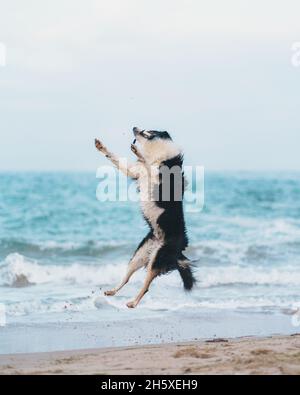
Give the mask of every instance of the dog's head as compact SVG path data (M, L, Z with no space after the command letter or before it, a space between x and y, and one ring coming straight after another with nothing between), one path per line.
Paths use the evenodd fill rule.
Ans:
M158 161L163 161L180 154L180 150L174 143L171 137L168 132L164 131L146 130L139 129L138 127L134 127L133 132L136 140L139 144L141 148L144 158L151 163Z
M137 140L137 141L143 145L146 141L161 140L172 140L171 137L168 132L164 131L146 130L142 130L134 126L133 131L134 135Z

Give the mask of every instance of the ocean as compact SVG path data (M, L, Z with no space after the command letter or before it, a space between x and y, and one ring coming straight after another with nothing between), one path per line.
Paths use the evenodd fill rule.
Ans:
M147 231L136 202L101 202L96 199L96 191L99 181L94 173L0 173L0 302L6 313L6 332L0 327L0 352L15 350L4 337L17 327L32 327L81 323L108 326L113 322L121 327L133 322L164 319L169 315L188 324L187 314L191 319L204 314L211 319L218 315L229 317L232 313L243 317L271 317L286 316L289 322L300 301L300 173L207 172L205 176L205 204L202 212L186 212L186 220L190 245L186 254L193 260L197 285L192 293L185 292L177 272L162 276L155 281L137 309L133 311L126 308L126 302L137 294L146 272L141 270L133 276L131 282L114 297L103 297L103 291L119 283L126 270L127 264L136 247ZM109 340L104 345L121 344ZM28 346L15 351L33 349ZM296 331L291 322L290 331Z

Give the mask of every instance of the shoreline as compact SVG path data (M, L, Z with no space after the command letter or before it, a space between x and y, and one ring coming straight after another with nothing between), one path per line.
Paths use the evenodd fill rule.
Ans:
M51 316L51 322L38 323L39 316L33 321L14 323L10 322L4 327L0 327L0 355L7 354L49 352L76 350L98 349L118 347L125 347L175 343L184 343L192 341L203 341L207 339L220 338L235 339L245 337L266 337L275 335L292 335L300 329L292 325L291 314L274 314L242 312L234 311L200 310L188 309L184 311L157 312L146 315L143 310L131 311L116 311L114 321L109 316L110 311L105 308L96 312L55 314ZM87 322L80 321L87 318Z
M300 334L280 336L273 336L261 338L257 337L248 337L232 339L217 339L188 342L137 346L128 347L98 348L83 350L62 351L41 353L13 354L0 355L0 375L24 375L31 374L36 375L85 374L92 375L115 374L138 375L159 374L163 375L174 374L287 374L300 375Z

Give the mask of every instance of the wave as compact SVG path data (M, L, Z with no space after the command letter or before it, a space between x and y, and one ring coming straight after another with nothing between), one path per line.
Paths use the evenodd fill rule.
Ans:
M62 242L52 241L34 242L11 239L2 239L0 242L0 249L2 254L9 254L17 251L23 254L27 255L47 257L50 256L58 255L62 257L82 256L91 257L95 257L115 252L122 253L127 253L133 246L129 243L117 241L113 241L97 242L90 240L81 243L71 242Z
M117 307L109 303L108 299L100 296L89 295L85 297L70 298L66 298L66 300L62 300L56 299L52 300L46 299L40 299L28 300L15 303L10 303L6 305L6 312L8 316L13 316L15 317L28 315L33 314L64 313L68 314L71 313L86 312L92 310L99 310L116 309Z
M207 239L205 233L199 236L200 242L193 238L190 249L191 253L195 256L200 258L201 262L216 263L228 263L232 264L249 263L254 265L262 263L271 266L275 263L284 260L285 263L287 258L297 260L300 253L300 225L298 221L280 219L272 220L261 220L238 218L228 218L226 225L221 224L218 229L214 223L213 230L222 232L219 239ZM231 224L238 224L238 228L231 228ZM247 225L243 228L245 221Z
M156 311L163 310L177 311L191 309L208 309L231 310L242 310L244 309L269 311L278 310L284 311L284 309L288 309L285 312L290 308L295 305L294 301L285 299L278 297L260 297L256 298L254 297L250 297L243 299L224 298L224 299L196 301L192 301L179 304L175 307L171 301L167 302L160 302L146 301L143 308Z
M44 265L17 253L7 255L5 260L0 264L0 286L19 287L49 283L53 284L78 285L113 285L120 280L121 276L125 273L127 265L125 262L116 262L108 264L87 264L79 263L59 265ZM297 267L293 266L286 266L282 268L271 268L260 266L251 267L249 266L227 265L210 267L208 266L195 266L195 274L198 279L198 287L203 288L207 288L219 286L232 286L241 284L248 285L268 285L285 286L289 285L300 286L300 273ZM177 287L181 286L180 279L175 272L167 276L163 276L158 280L163 282L167 286L173 286ZM140 281L140 276L135 276L131 282Z
M200 229L198 222L189 226L191 243L188 252L192 259L198 259L205 264L213 265L228 264L233 265L243 263L256 265L265 264L269 266L282 261L286 262L286 257L295 261L300 253L300 225L299 221L283 219L267 220L243 217L214 217L210 216ZM44 262L79 261L83 259L93 262L95 258L105 259L109 257L120 259L128 258L133 252L138 244L126 239L126 235L122 241L115 240L101 241L86 240L81 242L48 240L44 241L19 240L7 238L0 239L0 259L17 252L22 255L31 257Z
M259 285L264 286L285 286L292 285L296 286L300 285L300 273L298 269L292 266L288 266L283 269L279 268L255 267L231 266L226 267L218 267L210 268L206 267L198 270L197 273L200 279L200 284L204 287L229 286L230 285L250 285L255 286Z
M261 297L229 298L202 300L195 300L191 297L189 298L179 297L177 292L177 296L173 294L166 298L159 298L155 296L145 298L136 312L135 318L147 311L159 312L163 311L178 312L196 311L203 312L203 309L230 310L239 310L271 312L279 311L285 314L292 314L293 308L296 304L294 298L286 298L271 296ZM13 317L35 314L62 313L66 314L66 318L72 313L76 313L92 311L109 312L118 310L120 312L128 312L126 305L126 299L122 298L107 298L103 296L88 295L83 297L60 299L39 299L37 298L23 301L13 302L6 305L6 314ZM126 314L123 318L129 317ZM173 302L178 299L178 303ZM97 316L98 320L102 316Z
M88 312L97 310L110 312L116 309L127 312L125 301L140 288L145 275L142 271L135 275L130 283L117 298L107 298L102 295L102 286L109 287L119 282L126 269L126 262L94 265L79 263L60 265L45 265L16 253L8 255L5 260L0 263L0 286L7 287L3 291L10 293L9 287L37 287L42 284L42 288L19 290L15 297L6 304L6 309L9 316L21 316L35 314ZM282 269L226 265L217 267L196 267L195 272L198 282L194 292L187 294L180 292L182 285L179 275L175 272L169 275L159 277L153 285L153 291L144 299L138 311L179 311L209 309L241 309L271 311L290 308L297 298L297 290L300 285L300 273L297 268L287 266ZM277 289L281 286L289 287L290 291L282 293ZM264 288L253 288L270 286L270 291L266 292Z
M109 284L120 278L120 272L125 271L127 265L121 264L115 264L107 266L101 265L86 265L77 263L69 265L42 265L34 260L26 258L24 256L17 253L9 254L0 266L0 285L4 286L17 287L49 283L80 284L84 285L85 284L97 285L102 284Z

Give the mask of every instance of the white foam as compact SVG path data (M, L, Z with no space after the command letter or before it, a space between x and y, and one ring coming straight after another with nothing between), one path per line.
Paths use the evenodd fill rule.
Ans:
M79 243L69 242L64 242L48 241L44 241L46 242L41 242L39 245L40 250L42 251L49 250L53 250L60 249L64 251L69 251L77 248L81 246L80 245Z
M19 302L7 304L7 315L16 317L21 316L33 314L37 314L60 313L71 313L84 311L95 310L94 298L82 298L82 300L74 302L71 300L54 300L50 302L45 300L37 298Z
M126 262L111 263L104 265L90 265L77 263L66 265L43 265L16 253L8 255L6 259L0 263L0 286L13 287L32 284L32 288L25 288L15 293L8 288L5 292L10 292L13 297L7 307L7 314L11 316L28 315L34 313L48 313L73 312L95 310L108 311L118 309L127 310L126 301L131 299L138 291L145 276L144 270L139 271L117 297L107 298L99 294L99 287L108 288L117 284L125 272L127 266ZM185 293L182 288L182 282L177 272L157 278L152 287L151 292L147 294L140 305L139 310L144 311L183 310L188 308L195 309L211 308L222 309L253 308L268 308L289 307L291 302L295 302L295 294L292 290L300 287L300 272L296 266L287 266L274 268L260 266L254 267L234 265L200 266L195 269L195 275L198 281L195 290L191 293ZM285 292L280 298L276 290L278 286L293 287L289 293ZM274 290L270 293L264 294L264 288L251 288L252 287L267 286ZM240 285L247 286L247 292L233 291ZM34 285L44 284L35 291ZM228 287L225 291L219 287Z
M207 287L225 285L243 284L256 285L300 285L300 272L294 267L285 267L284 269L263 267L254 267L232 266L198 268L197 275L199 279L199 285L203 287Z
M0 285L11 286L18 286L21 277L24 281L26 278L29 284L59 283L72 284L89 284L93 285L106 284L110 284L120 280L120 275L125 272L126 268L125 263L121 263L106 265L84 265L80 264L62 265L39 265L36 260L31 260L17 253L14 253L7 256L3 263L0 266Z
M129 245L125 242L122 242L113 240L105 241L90 241L84 243L74 242L61 242L50 240L46 241L40 242L39 241L38 246L41 251L51 250L55 250L70 251L82 248L86 248L91 246L98 249L104 248L112 248L117 247L115 248L123 247Z
M124 262L96 265L87 265L76 263L69 265L39 265L37 261L31 260L17 253L9 255L0 265L0 285L9 286L18 286L34 284L56 283L63 284L94 285L114 285L119 282L126 270L127 264ZM198 286L207 288L208 287L224 285L244 284L255 285L300 285L300 273L295 266L287 266L280 268L273 268L258 266L254 267L234 265L211 266L200 266L195 269L195 274L198 280ZM182 285L176 272L166 276L163 276L157 280L165 284L177 287ZM140 271L138 275L134 276L131 282L140 281L143 276Z

